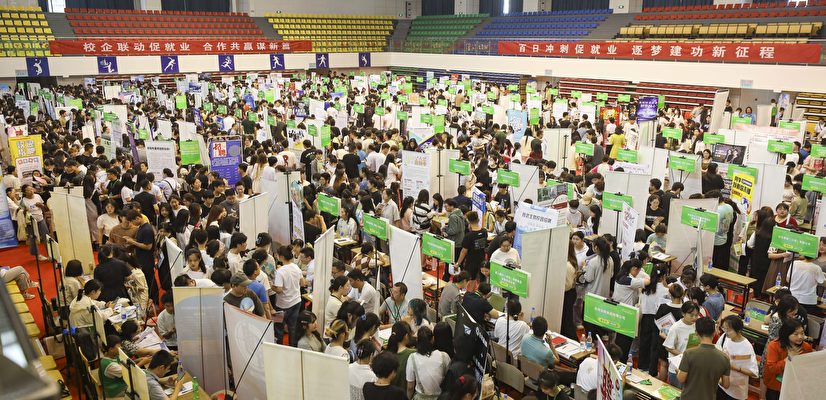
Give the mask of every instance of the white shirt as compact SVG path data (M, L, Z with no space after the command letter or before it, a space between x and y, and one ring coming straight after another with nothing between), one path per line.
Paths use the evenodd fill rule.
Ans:
M640 310L642 314L655 315L660 305L668 303L670 300L668 288L661 283L657 283L655 291L650 295L643 293L640 297Z
M262 179L270 180L271 181L275 181L276 179L276 172L275 168L268 165L267 166L263 168L261 176Z
M365 365L356 362L349 365L349 373L350 399L353 400L364 400L363 391L364 384L368 382L375 382L377 378L375 374L372 370L369 364Z
M32 198L23 197L21 201L23 206L25 206L30 214L33 216L35 221L39 222L44 220L43 211L35 204L40 203L44 203L42 199L39 194L33 194Z
M502 265L506 265L510 262L517 266L521 265L521 259L518 252L515 248L511 248L508 252L503 252L500 248L493 252L490 258L490 261L495 262Z
M750 342L744 338L740 342L736 342L729 338L728 339L725 334L720 337L716 343L716 347L728 355L732 367L736 366L740 369L747 370L756 375L758 374L758 366L753 348ZM731 397L744 400L748 398L749 376L733 369L730 372L730 384L728 388L720 388L724 391Z
M577 374L576 380L576 384L582 388L586 393L597 388L598 386L597 370L598 366L598 362L596 358L588 357L580 363Z
M106 213L99 215L97 221L97 225L98 229L103 229L103 234L107 236L111 233L111 229L116 226L120 223L117 216L111 216Z
M632 277L628 275L619 279L615 283L614 290L612 298L613 300L623 304L634 306L636 305L640 291L645 285L644 279L640 273L637 277Z
M358 291L359 293L357 300L361 303L365 310L365 313L373 313L378 315L380 300L379 295L375 288L368 282L364 282L363 287Z
M787 273L787 279L791 293L801 304L808 305L817 305L817 286L824 283L824 275L822 269L814 263L802 260L799 260L794 262Z
M227 260L230 272L234 274L238 272L243 272L242 268L245 260L244 260L240 253L236 253L232 251L227 251Z
M409 357L406 369L406 378L408 382L415 382L415 392L424 395L435 396L441 393L440 384L447 370L450 360L448 355L438 350L433 350L429 357L418 353L413 353Z
M518 356L521 352L521 346L523 337L531 332L531 328L526 322L521 320L515 321L512 318L508 326L507 318L503 317L497 319L494 328L494 335L498 340L498 344L504 346L508 346L508 348L514 356ZM506 335L509 330L510 335Z
M346 349L340 346L335 346L329 345L331 346L327 346L324 352L325 354L343 358L346 360L349 360L349 354Z
M284 309L291 307L300 302L300 281L303 276L301 269L293 263L289 263L276 270L274 286L283 288L283 292L276 295L276 307Z
M175 318L174 314L171 314L164 310L158 315L156 326L159 333L162 337L175 329ZM177 333L173 333L173 334L164 340L167 345L176 346L177 344Z
M695 324L688 325L683 322L682 318L670 327L666 338L662 346L676 350L680 353L683 353L686 349L690 334L695 333ZM669 363L669 373L676 373L676 369L673 363Z
M383 164L387 156L379 152L371 152L366 159L366 164L369 169L373 172L378 172L379 167Z

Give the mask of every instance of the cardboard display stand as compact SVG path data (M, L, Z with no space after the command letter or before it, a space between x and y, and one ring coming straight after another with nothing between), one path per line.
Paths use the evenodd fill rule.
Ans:
M535 310L536 315L543 315L548 319L549 329L555 332L559 332L561 328L561 320L564 300L565 280L559 277L564 277L567 266L567 254L570 237L570 228L567 224L556 228L538 230L524 233L522 237L523 248L530 248L531 252L523 252L521 269L530 274L528 289L530 297L520 299L524 310Z
M75 259L80 261L84 270L84 274L91 274L93 266L97 265L93 254L85 200L82 194L82 188L76 187L69 192L64 188L56 188L47 202L52 214L55 233L58 240L59 254L63 257L63 264Z
M247 236L247 246L251 249L255 248L255 244L258 233L263 232L268 232L270 219L268 214L271 196L267 191L248 198L239 202L239 231L243 233Z

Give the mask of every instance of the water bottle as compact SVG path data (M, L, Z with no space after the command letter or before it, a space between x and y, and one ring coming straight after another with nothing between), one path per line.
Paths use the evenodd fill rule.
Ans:
M184 373L183 371L182 360L179 359L178 361L177 370L178 378L180 379L183 377Z
M535 307L532 307L531 310L530 316L530 320L531 324L532 324L535 318Z
M744 321L747 326L750 322L750 313L751 309L747 309L745 313L744 320Z
M585 342L586 348L587 351L591 351L593 347L593 341L591 332L588 332L586 338Z
M626 375L631 375L632 373L633 365L633 361L632 354L633 353L629 352L626 365L627 367L626 371Z
M579 345L580 349L580 352L582 352L586 351L585 334L583 333L580 337Z
M780 286L781 288L782 280L781 274L779 271L776 276L775 283L775 287L779 288Z
M121 307L120 312L121 321L124 322L127 320L127 313L125 309L125 307Z
M195 400L199 400L200 396L199 384L197 378L193 376L192 379L192 384L193 394L192 399Z
M709 259L707 266L707 270L710 271L712 270L713 266L712 259Z

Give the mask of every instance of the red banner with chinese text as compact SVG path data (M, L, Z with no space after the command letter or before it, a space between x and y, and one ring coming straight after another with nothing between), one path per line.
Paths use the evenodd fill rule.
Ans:
M220 54L257 53L268 53L273 52L284 53L312 51L312 42L305 40L252 40L236 39L214 40L175 40L157 39L153 40L113 39L96 39L94 40L54 40L49 42L51 53L65 55L87 55L91 56L112 55L132 56L151 55Z
M498 48L499 55L513 55L592 58L613 58L651 60L747 62L752 63L819 63L821 56L821 46L817 44L748 43L677 43L649 42L533 42L499 41Z

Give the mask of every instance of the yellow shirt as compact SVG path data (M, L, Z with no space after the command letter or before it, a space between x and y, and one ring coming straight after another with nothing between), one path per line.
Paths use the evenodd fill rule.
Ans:
M609 156L612 160L617 158L618 150L625 146L625 134L614 134L609 137L609 142L612 146Z

